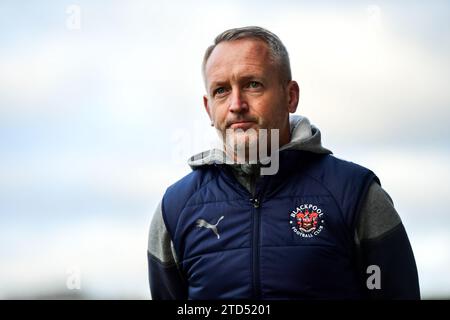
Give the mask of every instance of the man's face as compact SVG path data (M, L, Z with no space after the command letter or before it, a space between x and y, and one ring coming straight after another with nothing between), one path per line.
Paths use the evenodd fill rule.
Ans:
M256 136L245 133L233 132L237 129L247 130L253 128L258 133L260 129L268 129L268 137L270 137L270 129L279 129L280 146L289 142L289 112L295 112L298 101L298 84L294 81L283 83L279 67L272 57L269 49L265 43L259 40L247 39L222 42L215 47L206 64L205 71L207 95L204 96L204 104L207 112L215 127L224 139L227 128L232 130L236 143L254 144Z

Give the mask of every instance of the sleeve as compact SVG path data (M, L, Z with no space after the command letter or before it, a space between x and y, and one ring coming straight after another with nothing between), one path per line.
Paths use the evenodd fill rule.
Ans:
M152 219L149 232L147 256L148 256L148 268L149 282L151 294L153 300L182 300L187 299L187 283L179 267L178 262L169 233L167 229L163 217L162 212L161 201L157 207Z
M361 208L360 215L357 222L355 238L358 250L360 271L363 276L364 286L366 288L369 299L394 299L415 300L420 299L420 293L417 268L413 252L406 231L389 195L378 183L373 182L369 189ZM374 286L368 283L375 278L369 279L379 271L378 285Z

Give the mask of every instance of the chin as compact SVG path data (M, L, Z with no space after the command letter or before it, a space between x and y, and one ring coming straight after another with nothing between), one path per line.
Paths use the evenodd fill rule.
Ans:
M232 146L234 151L238 153L239 159L241 156L246 157L239 160L244 162L244 159L248 159L247 157L251 154L257 155L258 137L255 131L251 132L237 132L231 133L231 140L227 140L226 142L228 146ZM245 150L245 155L242 154L243 147Z

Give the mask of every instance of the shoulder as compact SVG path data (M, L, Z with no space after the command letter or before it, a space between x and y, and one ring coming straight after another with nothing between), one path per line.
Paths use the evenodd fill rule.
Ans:
M193 194L200 189L205 185L216 178L218 173L216 168L212 165L205 165L194 170L179 180L168 187L164 195L163 200L166 198L171 198L175 197L179 201L189 198Z
M358 189L369 182L374 181L381 183L373 171L359 164L336 157L337 156L329 155L310 155L308 162L308 175L319 181L332 191L334 190L337 192L344 191L343 186L351 187L353 190Z
M353 175L364 175L368 174L372 172L370 169L363 166L357 163L337 157L333 155L325 155L322 159L324 165L331 171L336 174L344 176Z

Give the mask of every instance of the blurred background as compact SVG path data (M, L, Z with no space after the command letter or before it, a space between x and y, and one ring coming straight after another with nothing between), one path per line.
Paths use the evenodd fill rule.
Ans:
M391 196L408 232L418 264L422 298L450 298L450 194L449 190L450 136L450 3L446 1L340 1L339 5L330 1L228 1L221 3L206 1L24 1L2 0L0 4L0 299L149 299L146 254L148 230L154 209L166 188L190 171L185 161L190 155L210 148L216 138L202 105L203 85L200 68L204 51L218 33L233 26L260 25L278 34L290 53L293 76L300 84L301 98L297 113L308 117L322 132L323 142L336 156L371 168L380 178L383 186Z

